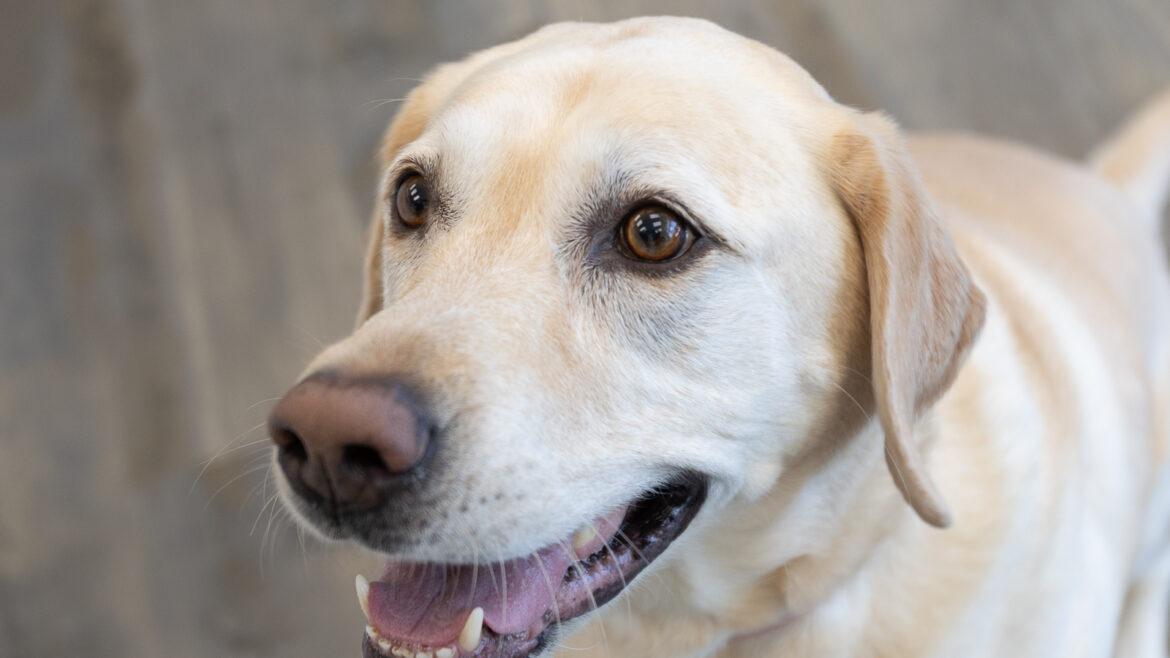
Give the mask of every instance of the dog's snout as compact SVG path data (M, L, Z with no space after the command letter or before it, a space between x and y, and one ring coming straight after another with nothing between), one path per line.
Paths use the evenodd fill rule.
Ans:
M343 511L368 511L382 505L390 492L406 474L416 470L428 455L435 427L424 411L417 394L400 382L385 378L351 377L333 372L311 376L293 387L273 409L268 422L270 436L278 448L278 462L295 492L311 502L323 503Z

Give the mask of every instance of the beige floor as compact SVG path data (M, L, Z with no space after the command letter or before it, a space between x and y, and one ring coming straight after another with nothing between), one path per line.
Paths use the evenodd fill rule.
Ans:
M357 303L362 222L371 201L371 148L399 98L430 65L562 19L609 19L644 13L702 14L791 53L843 101L886 109L914 129L970 129L1017 138L1078 158L1132 108L1170 81L1170 4L1164 0L973 1L969 0L667 2L463 1L157 0L0 0L0 656L279 656L283 658L357 655L361 623L351 588L353 572L377 570L367 555L298 542L297 532L271 510L262 472L263 418L271 403L319 345L346 333ZM232 445L198 478L205 460Z

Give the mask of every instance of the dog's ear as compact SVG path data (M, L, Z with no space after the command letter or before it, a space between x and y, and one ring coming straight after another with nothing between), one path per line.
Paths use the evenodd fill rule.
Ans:
M849 127L835 136L828 160L834 188L859 233L866 268L870 313L873 384L878 415L885 435L885 458L897 488L923 520L940 528L951 523L950 512L926 468L922 447L914 435L915 419L949 387L984 321L985 297L973 282L921 182L894 123L878 114L854 115Z
M400 110L385 132L378 155L380 170L384 170L394 159L402 147L418 138L426 128L427 123L437 104L434 78L442 78L446 68L439 68L428 81L411 92ZM368 319L382 309L385 302L383 283L383 260L385 235L384 198L375 200L374 208L367 233L367 249L365 259L365 275L362 298L357 319L357 326L361 326Z
M383 264L384 230L381 206L381 202L376 202L367 232L366 254L364 260L364 277L362 297L355 326L360 326L383 307Z

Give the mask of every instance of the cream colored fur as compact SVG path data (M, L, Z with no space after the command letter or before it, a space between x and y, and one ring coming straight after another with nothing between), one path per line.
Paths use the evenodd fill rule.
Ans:
M901 137L889 120L839 106L798 66L779 53L702 21L642 18L610 25L560 24L436 70L410 97L386 136L383 183L372 227L367 290L358 329L311 364L370 373L409 373L441 392L438 415L446 424L456 420L446 497L436 501L429 542L409 558L458 561L512 558L557 541L681 467L710 475L711 497L691 527L629 590L562 643L564 657L1106 657L1165 657L1170 585L1170 281L1149 216L1163 187L1146 172L1170 160L1170 146L1125 148L1170 131L1170 116L1151 114L1100 157L1106 174L1009 144L973 137ZM630 195L651 191L681 200L720 242L675 274L650 278L617 268L590 271L571 239L590 219L587 203L614 185ZM387 231L389 186L408 164L427 167L446 212L420 239Z

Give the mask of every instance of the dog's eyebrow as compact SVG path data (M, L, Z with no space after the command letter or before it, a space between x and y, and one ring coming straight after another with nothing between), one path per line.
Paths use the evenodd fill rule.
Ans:
M390 192L390 187L396 185L406 173L416 171L429 181L434 181L437 177L439 169L437 155L425 153L405 153L400 155L385 168L383 174L381 182L381 192L384 196Z
M614 228L632 212L645 205L661 205L674 212L693 226L702 235L716 244L735 253L739 252L735 242L729 239L710 219L717 211L709 201L702 197L710 195L688 193L683 185L664 185L659 181L669 178L658 171L636 172L627 167L609 167L586 188L575 222L577 230L590 232Z

